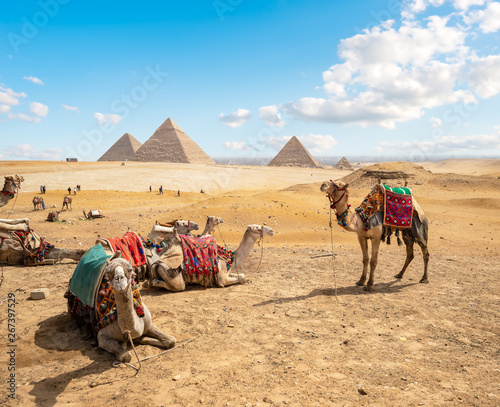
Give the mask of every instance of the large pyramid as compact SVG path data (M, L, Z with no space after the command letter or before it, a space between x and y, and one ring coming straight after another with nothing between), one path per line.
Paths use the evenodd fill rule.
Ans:
M320 167L320 164L312 156L302 144L297 137L293 136L288 142L281 150L273 159L268 165L271 166L281 166L304 167Z
M137 150L141 147L141 143L128 133L125 133L122 137L109 148L104 155L100 157L97 161L123 161L132 159Z
M189 163L198 164L214 164L216 163L169 117L155 132L137 151L132 159L133 161L154 162Z

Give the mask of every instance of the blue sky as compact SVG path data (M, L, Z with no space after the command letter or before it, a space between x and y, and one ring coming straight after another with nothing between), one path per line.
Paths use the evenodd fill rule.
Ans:
M72 155L84 161L95 161L126 132L144 143L169 116L211 157L274 157L292 136L297 136L314 156L389 157L414 161L463 157L500 157L500 2L481 0L342 1L255 0L137 1L22 0L3 5L0 21L0 160L61 159Z

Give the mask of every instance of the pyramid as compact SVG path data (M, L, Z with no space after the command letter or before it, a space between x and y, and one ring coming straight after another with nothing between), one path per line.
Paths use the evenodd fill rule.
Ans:
M320 164L312 156L302 144L297 137L293 136L288 142L281 150L273 159L268 165L271 166L280 166L303 167L320 167Z
M137 151L132 159L133 161L154 162L186 163L203 164L214 164L216 163L169 117L155 132Z
M125 133L122 137L109 148L97 161L121 161L130 160L141 146L141 143L128 133Z
M344 157L342 157L335 167L335 169L340 170L347 170L354 171L354 169L350 162Z

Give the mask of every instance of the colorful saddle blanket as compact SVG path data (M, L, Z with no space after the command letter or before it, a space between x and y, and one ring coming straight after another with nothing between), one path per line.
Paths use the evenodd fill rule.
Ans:
M392 188L382 184L376 184L362 202L360 206L355 209L360 216L364 223L366 228L370 228L376 225L378 222L371 222L376 214L383 208L384 214L382 223L387 226L402 228L410 228L412 223L413 209L413 202L411 190L408 188Z
M117 319L117 314L116 303L113 290L108 280L103 280L100 286L96 303L97 323L96 330L100 330ZM132 284L134 304L135 311L139 317L144 317L144 309L140 293L137 285L133 279Z
M134 232L128 232L121 237L107 239L115 252L120 250L123 258L128 261L132 259L132 265L136 267L144 265L147 261L142 242L142 239Z

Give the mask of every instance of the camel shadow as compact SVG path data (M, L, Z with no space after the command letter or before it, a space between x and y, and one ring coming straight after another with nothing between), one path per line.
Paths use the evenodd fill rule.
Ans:
M354 285L355 286L338 287L336 291L335 288L314 289L308 294L292 297L277 298L261 302L262 303L253 304L253 306L263 306L271 304L281 304L300 301L304 301L319 296L329 296L333 297L338 296L352 296L390 294L401 291L406 288L419 284L420 283L410 283L394 285L400 282L400 280L396 279L387 283L377 283L375 286L375 290L371 292L364 291L362 287Z
M65 391L70 383L75 379L80 379L86 376L93 375L99 375L113 368L111 363L115 361L113 356L103 350L92 347L91 340L85 338L75 324L71 323L67 313L63 313L48 318L38 324L39 328L35 333L35 345L39 347L50 351L69 352L79 351L85 356L92 359L92 363L85 366L69 372L65 371L57 376L44 378L38 381L30 382L34 387L28 394L35 396L35 405L52 406L56 405L58 402L57 398Z

